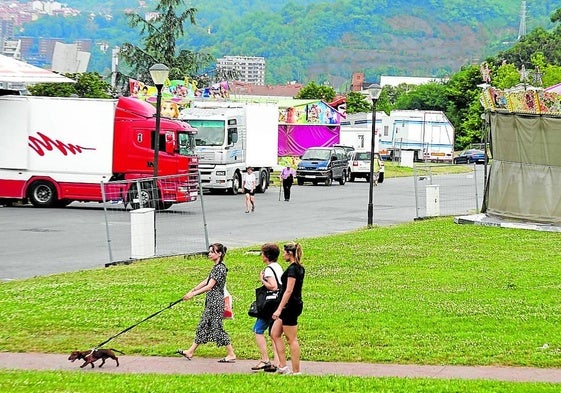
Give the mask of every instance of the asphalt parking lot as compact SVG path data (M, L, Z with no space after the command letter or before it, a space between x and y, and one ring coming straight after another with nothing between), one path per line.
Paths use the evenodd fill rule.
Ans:
M158 229L158 235L170 238L180 235L184 236L177 242L184 243L188 252L200 252L206 249L206 233L210 242L220 242L232 247L258 245L269 240L278 242L350 231L367 226L368 183L360 180L342 186L336 183L331 186L293 185L291 202L286 202L280 195L278 187L269 188L265 194L256 194L256 212L244 214L244 195L205 194L198 202L174 205L168 211L157 213L156 219L159 223L176 213L181 223L169 224L167 229ZM0 207L0 235L2 239L2 251L0 255L0 280L8 280L105 266L109 261L107 228L104 210L98 203L74 203L63 209L40 209L29 206ZM417 214L413 178L395 178L387 180L373 189L373 221L375 226L384 226L413 221ZM120 244L113 238L111 245L114 255L130 258L130 244ZM122 212L118 222L111 222L110 228L127 227L130 212ZM465 182L461 176L457 178L459 183Z

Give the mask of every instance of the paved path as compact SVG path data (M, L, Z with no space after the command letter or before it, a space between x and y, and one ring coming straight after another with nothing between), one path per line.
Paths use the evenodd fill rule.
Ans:
M302 373L308 375L330 375L353 376L432 378L447 379L480 379L523 382L540 382L561 383L561 369L550 369L519 367L487 367L398 365L384 364L317 362L303 361L302 366ZM116 368L114 360L108 359L102 369L96 367L94 371L88 366L82 372L178 374L196 374L207 373L211 374L228 373L252 374L250 367L257 363L255 360L239 360L231 364L218 363L217 359L201 358L194 358L190 361L180 357L154 357L121 355L120 360L120 366ZM58 354L30 353L5 353L0 353L0 369L54 370L77 371L82 361L71 362L67 360L68 355Z

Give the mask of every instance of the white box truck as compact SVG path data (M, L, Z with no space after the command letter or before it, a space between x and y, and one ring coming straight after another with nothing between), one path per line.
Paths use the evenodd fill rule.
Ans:
M195 151L199 158L200 181L203 189L214 191L224 190L236 195L242 186L242 176L248 166L252 167L258 181L256 191L265 192L269 185L271 172L277 163L278 149L278 105L274 103L253 103L222 101L193 101L190 108L183 109L179 118L198 130L195 139Z

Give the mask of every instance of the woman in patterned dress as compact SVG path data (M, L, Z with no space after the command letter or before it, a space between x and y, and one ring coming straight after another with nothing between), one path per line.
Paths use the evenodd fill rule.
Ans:
M214 243L209 248L208 258L213 261L214 265L208 277L183 296L183 300L188 300L199 294L206 293L205 307L196 331L194 342L188 350L178 350L177 353L185 357L186 359L191 360L197 347L202 344L213 342L219 346L225 346L227 350L227 356L218 361L222 363L231 363L235 362L236 356L232 347L229 336L225 331L223 327L224 297L224 288L226 283L227 269L223 262L224 256L228 248L219 243Z

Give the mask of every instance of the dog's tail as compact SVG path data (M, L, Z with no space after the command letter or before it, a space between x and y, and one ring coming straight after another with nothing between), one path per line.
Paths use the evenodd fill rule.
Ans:
M126 354L124 352L111 348L109 348L113 351L119 353L123 355Z

